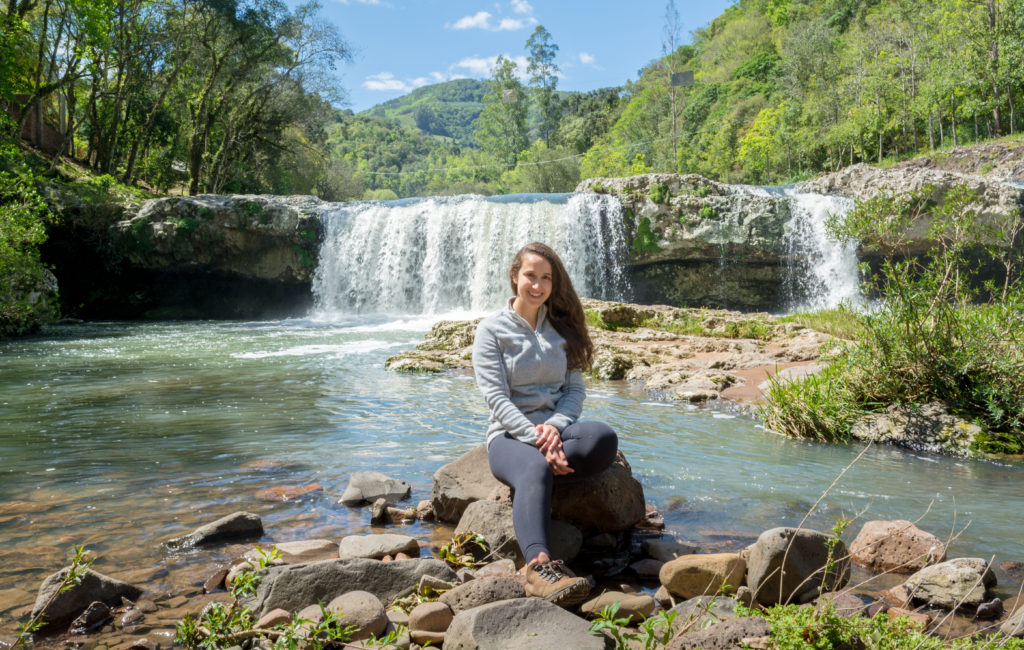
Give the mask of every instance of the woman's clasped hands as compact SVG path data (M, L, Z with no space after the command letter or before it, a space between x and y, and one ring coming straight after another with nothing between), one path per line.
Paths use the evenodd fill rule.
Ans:
M537 439L535 444L544 455L554 475L559 476L575 472L569 465L563 449L559 430L551 424L537 424L535 427Z

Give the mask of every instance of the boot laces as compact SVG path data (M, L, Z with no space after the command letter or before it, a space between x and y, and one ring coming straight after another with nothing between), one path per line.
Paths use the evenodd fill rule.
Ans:
M552 584L565 577L561 570L562 561L554 560L546 563L536 565L535 569L541 577Z

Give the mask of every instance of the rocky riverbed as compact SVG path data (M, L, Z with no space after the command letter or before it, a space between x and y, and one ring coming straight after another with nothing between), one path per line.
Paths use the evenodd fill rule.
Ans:
M266 531L258 514L237 512L165 541L169 553L186 553L196 578L194 586L170 601L160 600L145 585L86 570L80 583L60 592L67 570L44 580L29 617L45 616L40 643L46 647L148 649L171 646L167 623L189 615L200 624L183 628L190 646L215 638L217 647L267 648L284 635L322 634L324 616L333 617L335 628L354 624L353 641L387 637L394 647L496 648L517 647L609 648L614 645L609 635L590 631L590 623L607 604L619 603L617 617L637 623L664 612L674 617L665 633L668 648L771 646L771 631L765 619L737 614L739 603L755 610L779 603L813 603L819 610L829 605L842 617L905 616L918 628L948 639L995 633L1024 636L1024 602L1009 595L1022 578L1022 564L967 557L948 559L945 540L904 520L859 522L859 531L836 541L832 533L783 526L765 531L749 544L737 540L733 551L694 548L663 534L660 514L644 500L643 490L622 455L607 471L582 483L556 486L552 549L592 583L591 599L567 611L526 595L512 524L509 490L489 474L482 444L434 473L432 499L408 503L409 486L399 479L374 472L354 473L339 502L380 527L377 532L334 539L306 539L274 544L284 531ZM454 538L447 545L403 534L410 521L426 521ZM219 612L244 608L252 612L231 626L215 626ZM212 561L228 553L228 562Z

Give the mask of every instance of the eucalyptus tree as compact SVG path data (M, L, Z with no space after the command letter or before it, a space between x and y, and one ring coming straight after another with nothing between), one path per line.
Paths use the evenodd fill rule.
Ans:
M482 150L501 161L509 169L514 168L519 156L529 145L527 127L527 115L528 105L524 89L517 75L517 64L510 59L499 55L492 69L492 75L488 83L488 91L483 98L484 108L475 123L476 139Z
M559 99L555 92L557 86L559 69L554 60L559 48L553 42L550 34L542 25L538 25L526 42L525 46L529 52L527 70L540 117L539 135L549 146L558 126L560 116Z

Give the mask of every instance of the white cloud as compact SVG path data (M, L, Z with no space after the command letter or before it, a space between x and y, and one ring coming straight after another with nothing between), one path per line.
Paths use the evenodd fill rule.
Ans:
M526 25L535 23L537 21L531 17L524 20L506 17L502 19L498 25L492 29L495 31L514 31L524 28Z
M515 13L526 14L532 14L533 10L532 6L525 0L512 0L510 3Z
M448 80L450 77L435 71L426 76L403 80L395 78L394 73L384 72L367 77L362 84L367 90L391 92L398 91L409 92L419 87Z
M454 70L461 69L468 71L469 76L476 77L490 77L498 56L484 57L475 56L464 58L450 67ZM516 65L516 76L521 80L525 81L527 78L526 70L529 62L525 56L519 56L513 57L506 54L505 58L511 59ZM454 73L449 75L449 78L461 78L467 75L458 75Z
M580 62L584 64L591 65L595 63L595 57L590 54L586 52L579 52L579 58Z
M454 23L451 27L458 30L476 28L487 29L491 29L490 22L491 14L485 11L481 11L473 16L467 16L460 19Z

